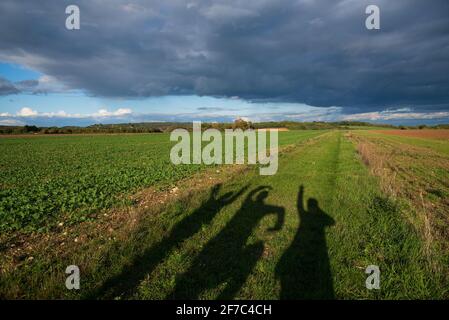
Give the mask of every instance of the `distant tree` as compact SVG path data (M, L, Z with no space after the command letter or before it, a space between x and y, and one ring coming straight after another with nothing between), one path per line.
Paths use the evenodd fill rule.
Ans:
M251 128L251 123L244 120L240 118L239 118L235 120L233 125L233 129L240 129L245 130Z
M39 128L34 125L30 126L26 125L24 127L24 132L28 133L31 132L39 132L40 130Z

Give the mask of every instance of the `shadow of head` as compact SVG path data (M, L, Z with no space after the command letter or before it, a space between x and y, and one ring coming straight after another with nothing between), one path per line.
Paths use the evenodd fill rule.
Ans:
M307 202L308 214L313 214L315 218L317 223L319 223L324 226L331 226L335 224L335 220L320 208L317 200L313 198L309 198Z
M264 202L267 197L268 197L269 193L269 192L265 190L266 191L262 191L257 194L256 201L259 202Z
M308 198L307 204L308 210L312 213L319 213L320 209L319 208L318 201L315 199L314 198L310 198L309 200Z

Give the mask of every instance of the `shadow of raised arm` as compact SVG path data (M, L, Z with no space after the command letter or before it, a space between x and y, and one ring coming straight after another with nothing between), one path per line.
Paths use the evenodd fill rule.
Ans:
M277 220L275 226L271 228L268 228L267 231L277 231L281 229L284 224L285 218L285 209L281 207L274 206L270 206L270 209L272 209L273 213L277 215Z

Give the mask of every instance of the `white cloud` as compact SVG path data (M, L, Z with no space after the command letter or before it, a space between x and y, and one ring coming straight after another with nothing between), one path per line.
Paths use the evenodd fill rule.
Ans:
M26 124L21 121L13 119L7 119L5 120L0 120L0 125L7 126L24 126L22 125Z
M412 110L409 108L403 108L401 109L380 111L348 115L344 116L343 120L371 121L384 120L415 120L425 120L438 119L449 118L449 112L444 111L440 112L420 112L422 113L414 112L409 112Z
M38 112L27 107L23 107L20 111L17 112L17 116L22 117L26 117L37 116L38 114Z
M120 108L115 111L111 112L110 112L106 109L101 109L96 113L92 114L93 117L113 117L124 116L132 114L132 110L128 108Z
M243 116L241 117L235 117L237 118L233 121L239 120L242 120L248 122L249 122L252 120L248 117Z
M95 118L122 117L132 115L133 113L132 109L128 108L120 108L114 111L109 111L106 109L99 109L96 113L86 114L72 113L68 113L62 110L55 112L39 112L28 107L22 107L16 114L4 113L0 113L0 117L8 117L13 118L30 117L53 118Z
M62 83L61 83L55 78L51 76L47 75L42 75L38 80L38 86L37 90L48 92L61 92L69 90L67 89L69 88L64 87Z

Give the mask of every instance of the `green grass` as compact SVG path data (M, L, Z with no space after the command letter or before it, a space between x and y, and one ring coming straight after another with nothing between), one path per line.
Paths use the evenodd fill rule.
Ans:
M190 176L205 167L200 165L186 165L176 166L171 163L169 156L172 144L168 134L143 134L139 135L97 135L50 137L46 136L19 138L0 138L0 224L0 231L46 231L60 221L67 223L76 223L92 218L101 210L114 206L131 204L128 196L142 188L151 186L162 188L173 184L177 181ZM297 137L317 135L316 131L280 132L280 145L292 144Z
M87 276L92 287L79 297L100 298L109 297L149 299L180 298L226 299L326 298L358 299L379 298L441 298L447 295L447 287L437 274L432 274L423 256L420 238L407 223L396 205L382 195L376 179L370 175L358 158L353 145L336 131L323 136L318 142L305 145L282 157L278 175L266 177L260 176L255 172L221 186L217 186L208 194L197 195L182 202L175 203L163 214L148 219L135 234L130 235L129 243L117 244L102 261L97 270ZM381 272L381 290L368 291L365 287L365 268L370 264L379 265Z
M281 154L278 173L273 176L260 176L257 170L253 170L221 185L216 185L206 193L197 193L170 204L164 211L156 215L146 215L134 232L129 234L126 241L101 242L106 251L94 250L100 242L93 242L80 252L65 258L35 257L35 261L3 277L3 295L8 296L7 288L13 283L26 287L18 296L30 298L42 297L57 298L112 298L163 299L167 298L236 299L316 298L365 299L448 298L448 285L439 274L432 273L422 252L422 241L413 228L406 221L400 207L381 193L378 181L361 162L352 143L346 139L341 131L326 132L286 132L282 139L289 145L293 140L298 144L295 150ZM64 268L71 264L78 264L82 271L82 290L76 292L64 290ZM379 265L381 273L381 289L370 291L365 288L365 268L369 265Z

